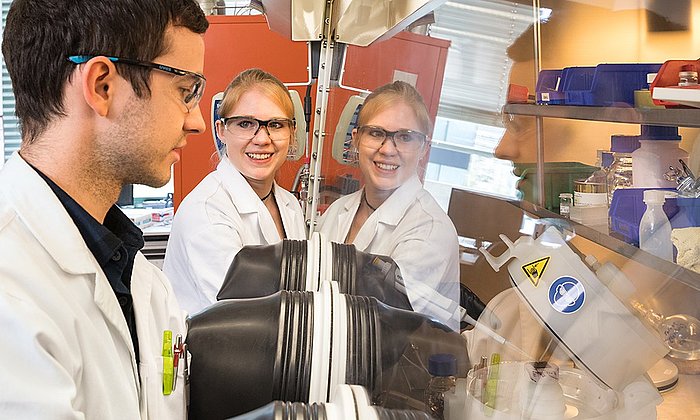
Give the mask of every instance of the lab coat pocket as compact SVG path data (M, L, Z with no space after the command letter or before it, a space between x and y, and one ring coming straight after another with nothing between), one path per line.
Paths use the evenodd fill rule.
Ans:
M177 381L175 384L175 389L168 395L164 395L163 390L164 374L163 356L153 357L153 362L150 366L145 363L141 363L142 391L142 412L142 417L149 419L185 419L185 407L184 392L185 384L183 370L183 363L180 363L180 368L177 373Z

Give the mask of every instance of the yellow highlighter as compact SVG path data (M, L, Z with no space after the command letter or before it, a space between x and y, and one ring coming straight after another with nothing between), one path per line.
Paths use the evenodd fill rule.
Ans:
M172 330L165 330L163 333L163 346L162 350L163 364L163 395L170 395L172 391L174 373L173 358Z
M493 353L491 356L486 388L486 394L484 412L489 418L493 413L493 411L496 407L496 400L498 389L498 384L500 372L499 366L500 364L500 353Z

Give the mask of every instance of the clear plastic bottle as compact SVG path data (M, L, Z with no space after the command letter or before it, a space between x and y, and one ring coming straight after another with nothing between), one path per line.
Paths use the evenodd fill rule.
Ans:
M663 205L665 201L665 192L660 190L644 190L644 201L648 207L642 217L639 228L639 241L641 249L660 258L673 261L673 245L671 239L671 233L672 229L668 218L663 209Z
M424 397L426 412L430 415L439 420L444 420L444 398L446 392L454 392L456 381L457 368L455 355L449 354L434 354L429 357L428 364L428 371L432 377L425 390Z

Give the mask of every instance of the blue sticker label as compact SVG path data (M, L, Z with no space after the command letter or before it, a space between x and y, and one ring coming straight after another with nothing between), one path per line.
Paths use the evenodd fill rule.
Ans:
M585 299L585 290L582 284L575 278L567 276L562 276L555 280L550 286L548 292L549 301L553 308L557 311L564 314L570 314L576 312L583 306Z

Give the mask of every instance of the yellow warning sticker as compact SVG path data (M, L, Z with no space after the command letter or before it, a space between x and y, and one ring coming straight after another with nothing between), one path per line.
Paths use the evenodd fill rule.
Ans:
M540 279L544 273L550 258L549 256L534 261L522 266L522 269L535 287L537 287Z

